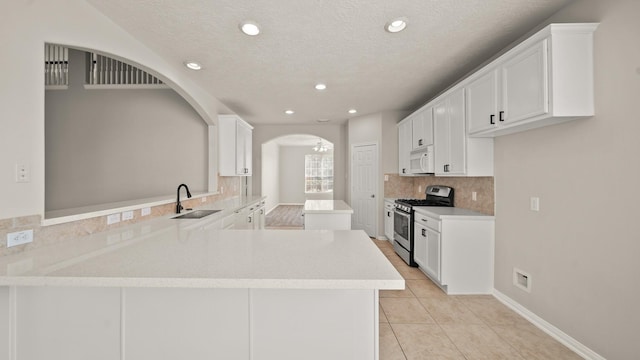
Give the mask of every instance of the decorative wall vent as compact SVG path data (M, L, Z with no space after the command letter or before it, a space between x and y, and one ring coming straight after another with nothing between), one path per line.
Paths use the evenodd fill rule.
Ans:
M167 86L158 78L132 65L95 53L87 53L87 61L86 84L85 88L126 88L130 87L143 88L166 88Z
M59 45L51 44L45 44L45 64L44 68L45 74L45 89L65 89L68 87L69 73L69 53L68 48Z

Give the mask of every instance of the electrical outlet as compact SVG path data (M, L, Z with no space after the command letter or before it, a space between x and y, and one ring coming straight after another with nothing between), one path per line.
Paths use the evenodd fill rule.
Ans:
M122 212L122 221L132 220L134 216L133 211L124 211L126 212Z
M121 214L119 213L115 213L117 214L112 214L108 216L107 217L107 225L109 225L117 223L121 221Z
M471 195L472 201L477 201L477 192L473 191Z
M146 207L141 209L141 216L147 216L151 214L151 209L150 207Z
M20 164L16 164L15 175L16 176L15 181L19 183L25 183L30 181L30 173L28 165L27 165L23 163L18 163Z
M221 186L220 189L220 193L223 194L224 194L224 187Z
M202 203L205 203L207 201L207 197L202 197L201 200Z
M530 200L530 210L538 212L540 209L540 201L539 197L531 197Z
M389 175L385 174L384 176L384 180L385 182L389 181Z
M10 247L33 242L33 230L26 230L22 231L10 233L7 234L7 248Z
M418 193L422 193L422 188L420 184L418 188Z

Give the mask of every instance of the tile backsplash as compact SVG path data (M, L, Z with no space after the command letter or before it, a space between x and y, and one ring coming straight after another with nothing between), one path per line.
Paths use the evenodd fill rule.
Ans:
M168 204L153 206L149 215L142 217L139 210L134 211L133 219L120 222L116 224L107 225L107 216L102 216L55 225L41 226L41 215L35 215L4 219L0 219L0 256L17 253L27 250L54 244L70 239L88 235L98 232L167 215L175 212L175 202ZM204 203L201 198L183 199L181 202L185 208L191 208L208 204L239 195L241 186L239 177L218 177L218 187L222 186L225 190L224 194L209 195ZM34 231L34 242L7 248L6 243L7 234L30 229Z
M454 190L454 206L468 209L480 212L485 214L494 215L495 196L494 193L494 177L443 177L429 176L411 177L401 176L397 174L384 174L389 178L384 183L384 196L387 198L425 198L425 188L430 185L443 185L452 187ZM477 197L475 202L472 199L472 192L476 192Z

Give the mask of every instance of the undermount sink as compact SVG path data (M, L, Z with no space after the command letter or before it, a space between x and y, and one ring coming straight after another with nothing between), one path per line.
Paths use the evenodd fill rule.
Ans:
M171 219L199 219L204 217L221 211L222 210L197 210L195 211L174 217Z

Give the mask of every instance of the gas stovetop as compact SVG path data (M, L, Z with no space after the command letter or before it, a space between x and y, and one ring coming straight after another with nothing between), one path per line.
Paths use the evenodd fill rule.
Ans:
M426 199L398 199L395 201L397 209L410 213L414 206L438 206L453 207L454 201L454 191L451 187L435 185L436 186L428 186L425 191L426 195Z

